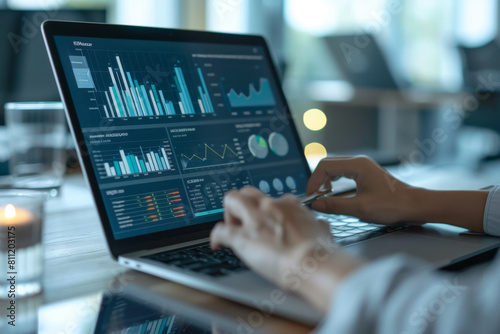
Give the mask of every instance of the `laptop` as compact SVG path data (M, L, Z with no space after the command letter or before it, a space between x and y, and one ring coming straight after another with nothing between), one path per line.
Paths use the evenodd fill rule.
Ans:
M227 249L212 251L209 247L209 234L215 223L223 219L222 197L230 189L253 185L271 197L286 194L304 195L310 171L268 48L262 37L254 36L89 23L46 21L42 26L44 38L84 172L95 201L111 255L122 265L264 310L276 287L250 270ZM461 235L460 231L438 226L412 227L388 227L370 224L352 217L317 214L322 218L331 221L332 237L349 252L370 259L401 252L421 258L438 267L469 257L497 246L499 241L495 238ZM299 296L287 292L285 302L275 306L275 313L308 324L318 323L321 315Z

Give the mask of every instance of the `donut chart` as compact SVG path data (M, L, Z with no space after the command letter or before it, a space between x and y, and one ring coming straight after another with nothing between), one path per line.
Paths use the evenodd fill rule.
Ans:
M284 186L282 181L278 178L274 178L272 183L273 185L273 187L276 191L281 192L284 190Z
M285 182L288 188L292 190L296 190L297 189L297 185L295 179L293 177L289 176L285 179Z
M270 185L267 181L263 180L262 179L259 183L259 188L262 192L267 194L270 193L271 190Z
M287 155L289 151L289 146L288 142L285 137L281 134L276 132L274 132L270 134L269 139L269 145L272 152L281 157L283 157Z
M253 134L248 139L248 145L250 153L255 157L259 159L264 159L268 156L269 150L268 145L264 138L262 136Z

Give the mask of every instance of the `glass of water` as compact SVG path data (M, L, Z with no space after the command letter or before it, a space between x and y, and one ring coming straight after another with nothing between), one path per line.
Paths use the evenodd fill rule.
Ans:
M11 153L9 167L13 180L13 187L18 188L48 190L51 196L55 196L59 193L66 167L67 130L63 104L59 102L18 102L5 104L6 121Z

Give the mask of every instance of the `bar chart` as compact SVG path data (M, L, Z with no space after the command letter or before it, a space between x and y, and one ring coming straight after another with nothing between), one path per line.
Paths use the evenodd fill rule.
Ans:
M116 54L115 58L116 66L108 66L109 78L111 83L103 93L105 97L102 109L105 118L127 118L134 117L180 115L195 114L207 114L215 112L207 86L201 69L197 66L195 71L198 82L187 83L183 68L177 63L173 64L170 69L173 83L162 90L149 80L141 82L125 69L120 56Z
M146 131L140 130L117 131L106 133L89 133L88 136L90 142L91 154L97 173L101 179L109 178L111 181L118 178L134 177L141 176L150 177L156 175L168 175L177 173L174 159L170 142L167 137L165 129L161 128L151 128Z
M117 153L113 154L118 158L109 162L104 162L104 166L106 177L112 177L130 174L135 174L171 170L171 164L167 155L165 148L161 146L144 148L140 145L136 150L129 150L119 149Z

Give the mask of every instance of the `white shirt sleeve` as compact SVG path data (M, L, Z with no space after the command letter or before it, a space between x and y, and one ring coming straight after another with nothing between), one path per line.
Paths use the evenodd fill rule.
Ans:
M485 233L496 236L500 236L500 185L492 187L487 199L487 203L486 203L483 222L483 226Z
M317 334L336 333L348 334L361 333L400 334L420 334L429 333L450 334L473 333L477 334L488 333L500 333L500 281L500 253L485 274L476 276L467 282L461 282L456 275L428 270L422 270L423 263L415 259L401 255L396 255L375 261L351 274L339 287L331 303L330 310L316 330ZM485 209L484 228L488 234L500 236L500 185L491 189Z

